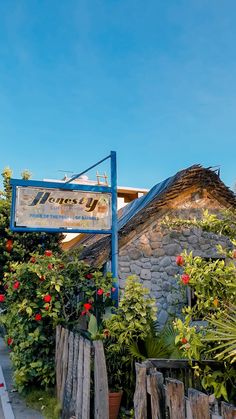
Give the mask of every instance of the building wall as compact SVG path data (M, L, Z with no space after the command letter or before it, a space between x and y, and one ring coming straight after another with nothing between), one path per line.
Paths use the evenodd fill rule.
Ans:
M216 201L207 197L197 201L192 201L192 197L185 198L176 208L169 208L162 211L161 215L154 216L142 227L136 230L132 238L126 244L122 246L119 252L119 271L120 287L124 288L126 278L130 275L135 275L150 289L152 297L155 297L158 309L158 321L163 325L170 316L180 315L183 305L187 303L186 293L186 289L178 284L178 280L175 275L182 272L182 268L177 266L175 260L176 256L184 250L193 251L194 256L209 257L217 257L216 245L221 244L224 246L230 244L226 238L202 231L196 228L181 228L172 230L163 225L163 220L166 215L173 217L185 218L200 217L202 213L202 208L208 208L218 213L220 206Z

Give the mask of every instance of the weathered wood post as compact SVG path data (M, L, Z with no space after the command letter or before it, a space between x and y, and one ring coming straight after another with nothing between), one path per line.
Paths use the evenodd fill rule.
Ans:
M137 363L135 364L136 374L136 385L134 397L134 407L135 419L147 419L147 381L146 379L147 369L146 365Z
M63 403L63 409L62 418L68 419L67 418L72 416L74 413L72 410L72 406L71 402L72 396L73 376L73 367L74 347L74 335L71 331L69 334L68 347L68 362L67 375L65 385Z
M205 394L194 389L188 389L188 393L189 403L191 410L192 418L195 419L210 419L210 418L209 397Z
M236 419L236 407L231 405L224 402L222 402L221 405L221 411L222 419Z
M159 419L164 419L164 412L165 408L164 401L164 381L163 374L159 372L152 368L150 368L147 377L147 393L150 394L151 400L151 410L152 418Z
M95 389L94 412L94 419L109 419L109 409L108 386L107 371L106 364L104 350L102 341L94 341L93 343L95 351L94 362L94 381Z
M74 413L75 414L76 407L77 387L77 371L78 365L79 345L79 335L80 334L76 333L74 335L74 341L73 360L73 368L72 375L73 373L72 380L73 380L72 385L72 394L71 405L71 409Z
M170 419L185 419L185 402L184 389L184 385L181 381L167 378L169 379L166 379L166 403L169 410L169 415Z
M91 361L91 342L86 339L84 343L84 363L83 384L83 388L82 409L82 419L90 419L90 384L91 372L90 374L91 368L90 369Z

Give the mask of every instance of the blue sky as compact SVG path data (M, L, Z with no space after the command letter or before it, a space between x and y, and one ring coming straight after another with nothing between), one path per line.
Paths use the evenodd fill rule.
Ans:
M235 162L236 158L236 46L236 0L91 0L56 0L0 0L0 169L9 166L13 169L15 177L19 177L22 170L26 168L33 172L33 179L60 178L63 174L60 170L78 172L105 156L112 150L117 150L119 185L149 187L182 169L196 163L206 166L221 166L221 178L231 188L236 180Z

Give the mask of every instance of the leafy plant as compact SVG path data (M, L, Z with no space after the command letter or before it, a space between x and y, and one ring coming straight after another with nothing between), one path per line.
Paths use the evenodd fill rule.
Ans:
M146 339L151 331L151 323L156 320L156 311L155 300L150 298L148 289L144 288L142 284L138 281L136 277L132 276L127 278L127 281L124 292L120 300L119 306L111 317L103 323L108 337L105 341L105 352L107 364L109 385L110 388L124 388L127 404L131 401L133 394L135 380L134 359L130 354L129 349L130 343Z
M205 341L208 342L214 343L213 348L208 352L214 352L215 359L224 360L228 360L231 364L236 362L236 305L227 308L227 312L223 313L220 318L216 319L209 318L209 328L205 337Z
M175 344L176 332L172 324L168 322L164 327L164 329L158 332L156 331L155 327L151 327L151 334L142 341L133 341L129 346L129 351L132 357L137 360L143 361L149 358L162 358L169 359L167 358L177 359L182 358L182 353L179 349Z
M214 392L216 397L223 397L227 400L234 397L236 392L236 371L234 367L236 358L236 331L235 308L234 304L236 295L236 267L235 262L236 250L236 210L222 212L220 216L205 211L202 220L165 220L166 224L172 228L197 227L210 232L228 237L229 241L229 248L217 247L219 258L215 260L205 260L200 257L193 257L192 253L184 252L176 258L176 263L183 268L184 272L179 275L179 281L183 288L190 287L195 295L196 303L192 308L188 307L183 310L183 319L176 319L174 324L177 332L176 343L180 345L180 349L189 360L196 359L202 360L210 355L218 360L222 360L221 366L214 370L209 367L202 368L195 366L195 372L199 374L203 386L207 391ZM200 317L204 322L204 326L200 327L191 321Z

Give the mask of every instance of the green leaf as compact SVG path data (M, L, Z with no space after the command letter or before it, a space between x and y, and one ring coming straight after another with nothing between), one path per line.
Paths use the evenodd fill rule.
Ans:
M31 307L27 307L26 309L26 313L30 316L31 316L33 312Z
M98 328L97 321L96 317L92 314L91 313L89 322L88 327L88 331L90 334L92 339L95 339L98 332Z

